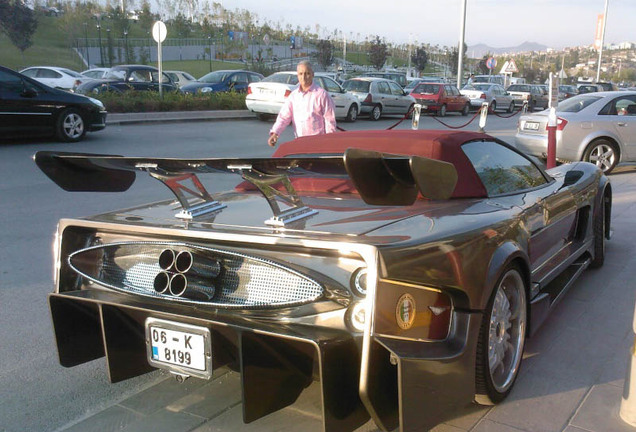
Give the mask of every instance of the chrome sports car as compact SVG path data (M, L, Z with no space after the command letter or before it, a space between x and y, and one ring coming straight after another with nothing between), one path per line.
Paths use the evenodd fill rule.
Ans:
M584 162L562 165L546 171L517 150L488 135L469 132L425 131L364 131L301 138L280 146L271 159L164 159L41 152L34 159L49 177L67 191L124 191L134 183L136 173L146 173L168 186L177 199L86 218L60 220L55 245L56 288L49 298L61 364L70 367L106 355L111 381L117 382L161 367L181 378L188 376L209 379L213 369L226 365L240 372L245 422L251 422L293 403L311 382L320 382L324 431L351 431L371 419L383 430L425 430L455 414L470 402L497 403L508 395L518 373L526 338L536 330L565 291L586 267L603 265L605 240L609 238L612 186L597 166ZM212 173L238 174L234 190L215 194L208 192L206 178Z

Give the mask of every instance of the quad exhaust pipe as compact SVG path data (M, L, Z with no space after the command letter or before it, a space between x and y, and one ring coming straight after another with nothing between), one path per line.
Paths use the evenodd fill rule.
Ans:
M221 272L221 263L217 260L193 254L189 251L182 251L176 252L171 249L165 249L160 253L158 261L161 271L154 277L153 288L157 294L170 294L175 297L181 297L203 301L209 301L213 299L216 293L216 287L208 280L217 278Z

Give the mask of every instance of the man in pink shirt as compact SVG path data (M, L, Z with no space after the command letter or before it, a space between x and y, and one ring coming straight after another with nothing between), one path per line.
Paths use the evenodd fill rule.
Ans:
M322 134L336 132L336 125L334 104L330 96L324 89L313 83L314 71L309 61L301 61L297 67L297 74L299 82L299 87L291 92L278 115L275 123L271 129L268 144L273 147L276 145L279 136L293 120L296 137Z

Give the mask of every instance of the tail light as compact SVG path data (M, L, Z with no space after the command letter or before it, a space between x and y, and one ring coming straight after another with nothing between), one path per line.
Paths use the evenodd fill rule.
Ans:
M486 96L483 92L480 96L480 99L486 99Z
M286 98L291 94L291 90L286 90L284 96Z
M247 92L246 94L248 95L252 94L252 90L250 85L249 87L248 85Z
M557 117L557 129L558 131L562 131L565 127L567 125L568 121L560 117Z
M370 103L374 102L372 100L372 95L370 94L369 93L365 99L364 99L363 103Z

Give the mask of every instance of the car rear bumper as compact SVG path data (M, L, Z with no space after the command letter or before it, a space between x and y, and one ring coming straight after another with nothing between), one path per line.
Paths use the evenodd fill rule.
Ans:
M278 103L278 102L250 99L246 99L246 103L247 109L255 113L273 114L276 115L280 112L283 102Z
M138 300L128 295L96 289L50 294L49 301L61 365L71 367L105 356L111 382L119 382L154 370L149 361L146 320L152 318L210 329L212 369L227 366L241 373L244 421L251 422L294 403L298 397L312 382L317 381L321 387L323 431L330 432L355 430L371 418L385 430L426 430L444 420L472 401L474 394L474 363L481 313L455 312L452 331L447 340L435 343L372 336L368 354L362 349L364 333L360 333L280 322L275 319L246 318L240 314L215 314L200 309Z

